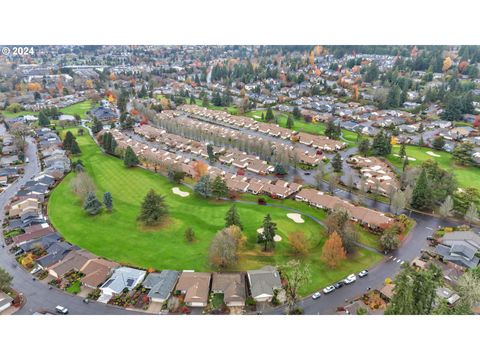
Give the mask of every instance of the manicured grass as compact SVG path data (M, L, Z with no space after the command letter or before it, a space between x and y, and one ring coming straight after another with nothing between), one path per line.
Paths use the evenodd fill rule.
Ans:
M70 115L74 116L77 114L83 119L87 117L86 113L92 109L94 105L92 101L90 100L85 100L85 101L77 103L67 107L61 109L60 112L66 115Z
M480 167L470 167L460 166L455 163L450 153L444 151L440 151L424 147L420 147L407 144L406 149L407 156L416 159L415 161L409 161L409 166L420 166L425 160L433 160L437 162L439 166L446 170L454 173L459 185L461 188L474 187L480 190ZM401 158L393 155L399 153L400 145L393 145L392 152L387 158L393 165L399 168L402 168L403 162ZM426 153L430 152L439 155L439 157L432 156Z
M21 116L28 115L33 115L37 116L38 114L38 112L30 111L22 111L15 113L8 111L4 111L6 110L0 112L4 115L5 119L14 118Z
M364 231L361 231L361 226L357 224L355 224L355 228L356 228L359 234L359 241L360 243L365 245L379 250L380 249L379 242L379 236L373 233L368 232Z
M103 192L110 191L113 197L114 209L112 213L105 212L93 217L87 215L82 209L81 201L71 192L69 184L75 174L70 174L53 190L49 200L48 211L52 224L67 240L100 256L126 264L145 268L206 271L216 270L208 264L208 247L215 233L224 227L224 216L232 203L228 201L208 201L195 195L185 186L177 187L192 194L184 199L172 193L172 188L176 186L162 176L140 168L126 169L121 160L103 154L88 135L76 137L82 151L81 158L97 186L99 199L103 196ZM239 262L230 270L241 270L256 269L268 264L282 265L292 258L292 250L288 243L288 234L295 231L303 231L308 242L309 252L302 261L310 266L313 280L302 289L302 294L306 294L337 280L350 273L370 266L381 258L378 254L360 249L355 256L345 261L335 270L330 269L320 260L322 247L325 240L325 230L318 224L304 216L305 224L297 224L286 216L289 211L277 208L252 204L236 203L248 241L240 255ZM170 209L170 217L166 223L154 229L146 229L136 221L142 199L151 187L165 197ZM256 242L256 230L261 227L263 218L268 212L278 227L282 241L278 242L273 253L264 253ZM324 213L292 200L275 202L269 199L267 203L280 203L321 218ZM197 239L192 243L187 243L184 238L184 231L191 226ZM252 197L245 200L256 201L257 197Z
M81 284L79 280L75 281L69 286L69 287L64 290L67 292L73 294L78 294L81 290Z
M76 114L80 115L81 118L86 118L86 112L92 109L94 105L91 100L85 100L85 101L74 104L58 110L62 113L66 115L70 115L74 116ZM22 111L15 113L4 111L0 112L3 114L5 118L13 118L25 115L33 115L38 116L38 112L30 111Z

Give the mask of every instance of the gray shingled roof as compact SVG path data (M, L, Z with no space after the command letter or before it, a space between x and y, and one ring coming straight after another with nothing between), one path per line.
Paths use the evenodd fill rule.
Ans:
M453 252L452 250L456 250L453 247L451 248L447 246L439 244L435 249L436 253L443 257L443 259L464 267L471 268L478 266L479 262L480 262L480 258L475 256L468 258L461 254Z
M247 272L250 284L251 293L253 297L255 297L264 294L268 294L273 295L273 289L277 288L281 288L281 283L280 276L277 270L273 267L269 266L265 266L264 268L257 270L252 270Z
M459 242L465 242L474 247L475 249L480 250L480 236L472 231L455 231L450 233L445 233L442 240L443 244L446 245L451 246Z
M152 273L148 275L143 284L144 287L150 289L148 296L153 299L163 300L167 299L174 288L178 278L181 272L170 270L165 270L160 273Z

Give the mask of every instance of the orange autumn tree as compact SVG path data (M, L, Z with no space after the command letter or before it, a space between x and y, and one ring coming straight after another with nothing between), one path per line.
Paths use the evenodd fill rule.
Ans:
M347 258L345 249L344 249L341 238L335 230L327 240L324 245L322 251L322 260L331 268L335 268L341 260L343 260Z
M195 180L197 180L201 178L202 176L207 175L208 171L208 166L205 162L201 161L196 161L193 165L193 169L195 173L195 177L194 175Z

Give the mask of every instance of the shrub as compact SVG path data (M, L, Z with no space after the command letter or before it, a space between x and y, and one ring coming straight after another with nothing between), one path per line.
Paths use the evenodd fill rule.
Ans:
M255 306L256 304L255 298L254 300L253 297L249 296L250 297L247 297L246 301L246 305L249 306Z

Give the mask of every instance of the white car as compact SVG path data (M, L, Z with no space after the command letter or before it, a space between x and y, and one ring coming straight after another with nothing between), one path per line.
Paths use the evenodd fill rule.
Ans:
M350 284L356 281L356 277L355 274L351 274L345 278L344 281L345 284Z
M358 276L361 278L366 277L368 274L368 270L364 269L366 270L361 270L363 271L359 272Z
M335 287L331 285L329 286L328 286L323 289L323 293L326 294L328 294L334 291L335 289Z
M36 266L33 270L30 271L30 274L34 275L35 274L42 270L42 268L40 266Z
M321 297L321 293L320 292L316 292L312 295L312 299L315 300L320 298Z
M56 309L55 307L57 313L65 315L69 313L68 308L58 305L57 307L56 305Z

